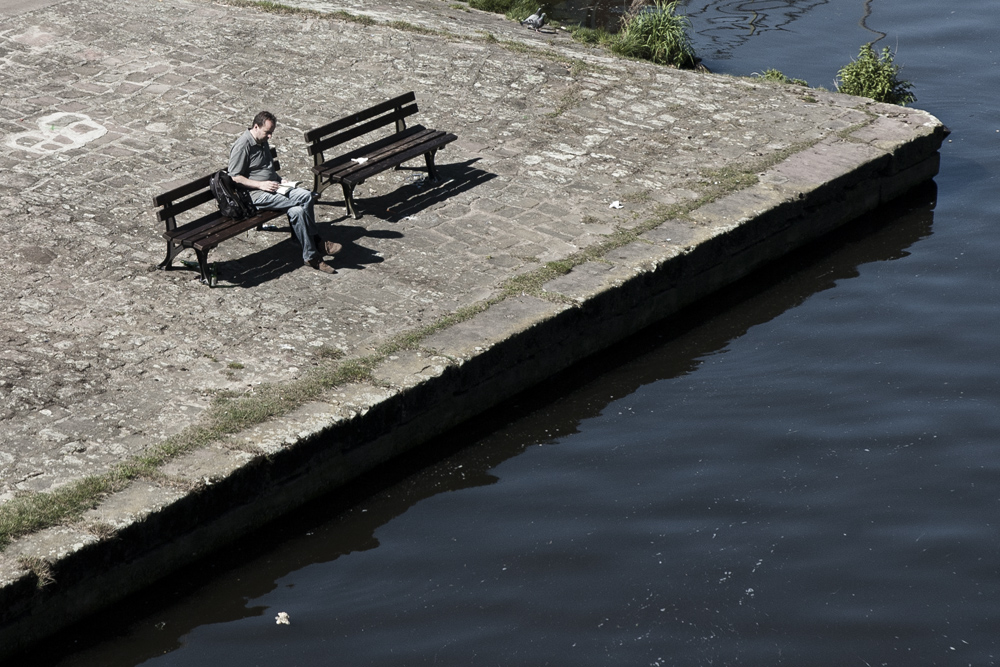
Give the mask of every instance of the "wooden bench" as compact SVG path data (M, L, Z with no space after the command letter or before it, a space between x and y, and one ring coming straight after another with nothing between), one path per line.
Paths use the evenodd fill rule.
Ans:
M267 222L285 213L278 211L260 211L252 217L240 220L224 217L218 209L214 196L209 187L211 173L152 198L154 207L158 207L157 218L167 226L163 236L167 243L166 257L158 268L165 270L170 270L177 255L186 248L194 249L197 257L203 283L212 286L214 282L209 273L208 256L209 251L225 241L253 228L259 229ZM176 216L207 203L210 209L209 213L195 212L198 217L178 226ZM275 148L271 147L272 157L276 156ZM275 168L280 167L275 160Z
M348 214L356 219L360 218L353 199L354 188L370 177L421 155L425 158L429 180L438 180L434 164L434 156L437 150L457 139L456 135L441 131L428 129L418 124L407 129L405 119L418 111L413 91L304 133L309 152L314 161L314 190L319 193L332 183L342 184ZM330 160L324 159L324 153L335 147L390 125L394 127L394 133L351 150Z

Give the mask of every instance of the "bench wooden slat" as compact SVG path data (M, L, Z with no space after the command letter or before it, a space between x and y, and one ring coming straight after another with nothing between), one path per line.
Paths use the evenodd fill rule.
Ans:
M192 247L195 242L206 235L219 224L223 224L230 219L225 219L220 215L211 214L197 221L201 224L187 225L171 232L164 233L164 238L187 247Z
M390 114L384 115L331 136L314 143L308 147L310 155L314 156L327 150L390 124L395 124L396 120L401 120L417 112L417 106L413 105L395 111Z
M208 186L211 174L180 186L167 192L154 197L153 202L154 207L158 207L177 200Z
M417 135L422 137L429 133L437 132L418 125L410 128L403 132L394 134L333 159L313 168L314 173L324 176L335 173L344 166L358 166L358 163L354 162L354 158L366 157L372 159L392 151L399 145L413 138Z
M222 217L220 212L216 211L169 232L164 232L164 238L188 247L203 249L208 247L204 240L221 234L220 242L278 216L279 212L269 210L260 212L256 215L240 220Z
M411 102L415 102L415 93L411 91L364 110L337 120L315 129L306 132L304 138L307 143L313 143L328 135L335 133L340 130L383 113L396 107L400 107Z
M369 160L361 164L351 161L339 165L323 175L333 182L346 182L356 185L370 176L385 170L390 167L401 163L435 149L457 138L442 131L432 130L426 130L416 136L408 137L406 140L394 143L379 150L369 154ZM387 161L392 163L388 165L383 163Z
M165 206L157 212L158 219L162 222L174 217L179 214L196 207L207 202L215 200L214 196L210 190L205 189L201 192L182 201Z
M212 227L211 233L192 243L192 247L199 250L209 250L224 241L256 227L260 223L274 218L278 213L274 211L267 211L265 215L260 215L241 220L226 219L226 222Z
M383 160L375 164L367 163L360 165L360 169L343 178L342 182L357 184L387 168L407 161L422 155L426 155L430 150L435 150L448 143L457 139L457 135L442 133L433 140L416 144L387 158L393 164L385 165Z
M221 216L221 212L215 211L194 220L179 226L172 230L165 231L162 235L165 240L181 243L195 235L198 231L203 229Z

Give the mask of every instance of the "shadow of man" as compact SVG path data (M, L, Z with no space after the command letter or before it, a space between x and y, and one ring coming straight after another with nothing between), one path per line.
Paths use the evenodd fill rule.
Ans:
M301 253L299 246L290 236L288 226L270 228L265 233L273 232L285 235L283 240L256 252L238 258L215 263L219 274L231 287L252 288L303 267L298 259ZM318 223L325 238L331 238L342 244L343 249L328 262L337 269L363 270L367 265L380 263L385 260L378 252L359 243L363 237L382 238L404 238L401 232L382 230L369 231L359 226L346 226ZM216 288L227 286L220 284Z

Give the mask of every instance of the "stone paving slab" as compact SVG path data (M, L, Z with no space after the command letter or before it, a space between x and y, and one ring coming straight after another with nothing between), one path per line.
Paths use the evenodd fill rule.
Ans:
M339 354L347 361L370 354L384 342L502 296L505 282L576 255L653 219L664 224L526 295L513 297L384 361L371 383L334 388L311 404L163 468L158 501L227 477L342 425L353 448L371 433L378 459L407 445L385 434L386 424L412 424L410 438L433 419L468 417L492 401L489 387L473 390L445 412L420 411L465 381L463 372L499 372L488 365L507 358L526 371L506 388L554 368L516 351L555 331L545 362L568 364L643 322L642 299L653 318L747 271L845 217L808 218L818 192L843 211L862 211L934 174L943 127L926 113L819 91L672 69L619 59L573 42L564 31L534 33L496 15L456 9L440 0L325 3L296 0L308 12L283 14L198 0L79 0L7 15L0 29L0 226L8 252L0 274L0 505L24 493L52 491L137 456L203 419L217 392L248 393L298 380ZM333 187L316 209L323 234L345 245L333 277L302 267L286 229L250 232L213 250L221 285L213 290L197 282L197 270L156 271L166 249L150 203L157 193L225 166L229 146L259 108L270 108L280 119L274 141L285 176L309 178L303 131L409 90L417 91L419 123L453 132L460 138L436 156L443 183L425 184L419 165L373 178L356 190L362 220L347 219ZM132 489L75 526L50 529L42 542L26 538L0 555L1 598L32 587L24 557L50 559L104 539L106 514L113 527L146 518ZM576 341L563 325L586 312L610 312L615 299L641 310L617 312L590 341ZM310 444L300 451L329 459L316 488L342 480L360 453L328 454ZM712 202L681 218L665 219L667 207ZM758 174L757 182L726 196L736 173ZM87 536L58 547L45 545L67 531ZM370 17L376 24L320 13L338 11ZM705 276L695 289L682 281Z

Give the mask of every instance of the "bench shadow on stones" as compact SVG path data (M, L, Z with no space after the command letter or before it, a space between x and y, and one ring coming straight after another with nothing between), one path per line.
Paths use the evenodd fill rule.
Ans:
M421 176L426 174L426 170L421 166L401 166L398 171L411 173L418 178L384 194L361 198L357 198L357 206L362 215L369 215L393 223L398 222L409 216L413 216L429 207L443 202L455 196L496 178L496 174L484 171L473 166L481 158L475 158L462 162L435 165L440 180L431 183ZM350 219L343 200L332 200L324 199L316 202L320 206L332 206L340 209L341 219Z
M437 165L439 181L431 184L422 178L385 194L359 199L361 213L380 220L395 223L495 178L495 174L473 167L478 157L463 162ZM252 288L302 268L300 246L291 239L287 218L283 216L274 220L275 227L256 233L274 233L283 239L253 253L214 262L221 281L215 289L236 288ZM344 221L355 222L346 212L343 201L319 200L317 204L317 223L323 237L342 244L343 248L329 263L338 270L362 270L369 265L384 262L383 258L362 243L363 238L403 238L403 233L390 230L369 230L360 225L340 224ZM400 171L425 174L423 167L404 167ZM340 208L338 215L331 220L329 206Z

